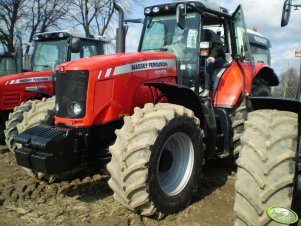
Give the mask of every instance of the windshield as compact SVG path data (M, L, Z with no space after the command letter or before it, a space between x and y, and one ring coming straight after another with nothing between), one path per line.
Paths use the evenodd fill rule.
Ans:
M185 52L187 50L197 50L198 43L197 42L198 38L198 34L200 19L199 15L194 13L187 14L186 21L187 25L185 29L181 29L181 28L177 26L176 19L176 15L166 15L162 16L148 17L146 22L145 31L142 40L141 51L168 51L172 52L176 55L178 59L182 60L187 59Z
M271 65L271 58L269 48L258 45L251 43L250 42L251 48L251 52L255 63L256 62L261 62L266 64Z
M195 83L196 79L198 59L199 45L198 41L199 39L200 15L196 13L189 13L186 17L186 25L185 29L181 29L176 22L176 15L162 15L151 17L147 17L146 19L144 31L140 48L140 51L144 52L147 51L155 51L170 52L176 55L178 63L180 69L178 79L178 83L193 87Z
M16 62L14 59L15 58L9 57L0 57L0 76L11 74L13 74L17 73L17 69Z
M44 41L40 41L35 43L35 50L33 58L33 67L32 71L38 71L53 70L53 72L56 66L57 65L63 63L67 61L67 49L68 39L63 39L65 40Z

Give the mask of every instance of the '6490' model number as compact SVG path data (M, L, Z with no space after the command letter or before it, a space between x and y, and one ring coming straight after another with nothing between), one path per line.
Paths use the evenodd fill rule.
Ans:
M156 70L155 73L157 75L163 74L167 74L167 70Z

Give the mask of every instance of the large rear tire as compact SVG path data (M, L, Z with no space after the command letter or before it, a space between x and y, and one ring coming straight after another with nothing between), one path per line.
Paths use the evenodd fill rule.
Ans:
M251 95L252 96L271 96L271 88L272 87L268 86L268 82L262 79L258 78L256 80L255 78L252 84Z
M19 123L23 121L23 114L24 112L28 112L31 108L33 103L38 100L30 100L28 101L23 103L19 106L15 107L13 112L10 113L8 118L6 122L5 123L5 128L4 133L5 137L5 141L9 149L13 154L16 149L16 145L13 138L18 134L17 125Z
M272 110L258 110L248 114L248 120L245 124L245 132L241 138L242 144L242 148L237 163L238 167L237 176L237 180L235 186L236 191L234 211L235 209L235 226L241 226L246 225L250 226L275 225L280 225L270 220L265 211L273 205L277 205L290 208L292 201L293 185L294 179L298 129L298 117L296 113Z
M247 118L247 114L248 114L246 106L245 101L243 101L240 106L236 109L234 113L230 115L232 126L233 136L232 140L233 144L233 156L237 156L239 154L240 150L240 139L242 135L244 128L244 124Z
M171 214L179 211L185 208L190 202L200 177L204 147L202 141L201 131L199 127L199 121L194 115L192 111L181 106L170 104L160 104L155 105L147 103L143 109L135 108L134 114L130 117L125 117L125 121L124 125L120 130L116 130L117 139L114 145L109 148L112 158L107 168L111 175L109 185L114 192L114 198L119 202L131 210L145 216L152 216L156 218L160 218L166 214Z

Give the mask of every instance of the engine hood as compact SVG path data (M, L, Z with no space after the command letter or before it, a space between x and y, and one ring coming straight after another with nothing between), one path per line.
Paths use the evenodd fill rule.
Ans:
M0 77L0 84L3 85L10 85L22 83L40 82L52 80L52 78L51 78L53 74L51 70L47 71L31 72L20 73L16 74L12 74L3 76Z
M103 68L115 68L122 65L127 65L144 61L160 60L161 59L175 60L175 55L169 53L153 52L146 52L142 53L127 53L115 54L95 56L91 57L74 60L66 63L61 64L56 67L56 71L63 67L65 71L70 70L89 70L91 71L100 70ZM137 67L144 66L142 65L137 65Z

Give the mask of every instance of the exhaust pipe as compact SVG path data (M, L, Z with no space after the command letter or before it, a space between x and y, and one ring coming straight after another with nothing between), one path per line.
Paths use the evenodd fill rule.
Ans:
M124 12L122 8L115 2L114 3L113 2L115 10L116 9L119 14L119 25L117 29L116 30L117 35L116 38L116 52L119 53L124 53L125 51L125 34L124 19Z
M17 54L17 69L18 73L22 72L23 68L23 48L22 50L23 46L22 39L20 35L17 35L17 36L19 40L19 44L18 46L16 56Z

